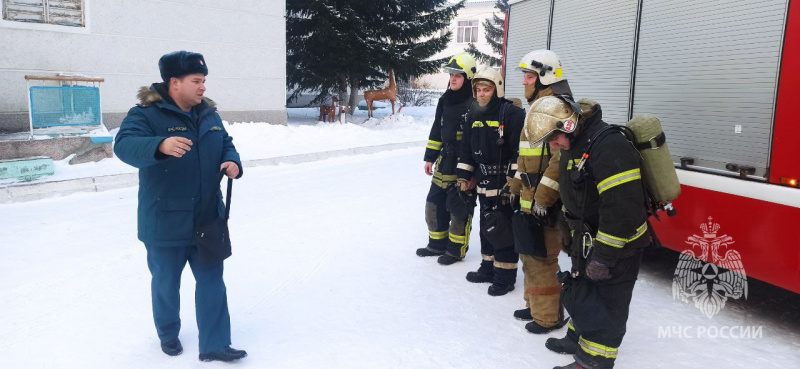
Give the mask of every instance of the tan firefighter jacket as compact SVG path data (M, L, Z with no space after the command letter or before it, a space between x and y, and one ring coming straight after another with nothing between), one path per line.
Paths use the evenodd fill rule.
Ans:
M535 202L547 208L554 206L559 199L559 180L558 165L560 158L560 151L556 150L552 152L541 143L533 148L528 140L525 127L523 128L520 138L518 169L514 178L508 179L511 193L520 196L520 207L523 212L530 213ZM555 94L551 85L537 93L534 100L546 96L551 96ZM521 177L527 175L531 183L535 185L541 171L542 177L537 187L525 187ZM565 80L557 82L559 90L569 91L569 87ZM528 120L526 116L526 125Z

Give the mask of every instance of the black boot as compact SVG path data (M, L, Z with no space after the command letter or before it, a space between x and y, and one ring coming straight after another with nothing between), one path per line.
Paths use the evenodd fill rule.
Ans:
M534 322L527 323L525 327L530 333L539 334L544 334L562 328L566 322L564 321L560 321L555 325L551 327L544 327L533 321Z
M502 284L494 283L488 287L488 294L492 296L501 296L506 294L514 290L515 288L513 284Z
M164 353L170 356L176 356L181 354L183 350L182 344L181 344L180 340L176 338L176 339L164 342L161 342L161 348Z
M567 323L569 319L565 319L564 314L564 310L563 305L559 305L559 315L557 323L551 327L544 327L540 325L534 321L526 324L525 328L531 333L537 334L541 334L548 333L554 330L562 328Z
M433 256L437 256L444 255L445 251L443 250L439 250L433 249L429 247L424 247L426 248L420 248L416 250L417 257L418 256L422 257Z
M560 339L554 338L548 338L546 341L545 346L550 350L557 353L574 355L577 351L578 347L577 343L569 338L566 336Z
M237 350L227 346L220 351L204 354L199 354L199 360L207 362L213 361L232 362L243 358L247 356L246 351L242 350Z
M516 319L524 321L530 321L533 319L532 317L530 308L523 308L525 309L516 310L513 315Z
M505 294L514 290L514 286L516 279L517 269L505 269L494 267L494 278L491 285L488 290L488 294L492 296L500 296Z
M494 277L494 271L493 262L489 261L483 260L480 266L477 271L473 272L467 272L466 278L469 282L476 283L488 283L493 281Z
M565 366L560 366L552 368L554 369L585 369L585 368L576 362L574 362Z
M444 265L451 265L457 262L462 260L461 258L455 257L448 254L444 254L446 255L439 256L438 260L437 260L439 264Z

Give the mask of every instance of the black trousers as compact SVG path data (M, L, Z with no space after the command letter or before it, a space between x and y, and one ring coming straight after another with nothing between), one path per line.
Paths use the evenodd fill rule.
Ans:
M589 369L600 369L613 368L621 344L626 331L626 326L632 294L641 264L643 252L641 250L632 256L619 260L616 266L610 269L611 279L596 282L585 277L585 266L581 268L579 276L565 283L562 295L562 300L572 319L569 323L567 337L578 344L578 350L575 355L575 361Z
M425 217L429 232L429 238L427 248L436 252L444 252L454 257L460 258L464 258L468 250L471 227L472 216L465 217L460 217L450 213L446 208L447 190L434 183L432 183L426 199Z
M494 275L493 280L493 284L510 285L515 285L519 258L519 254L515 251L513 235L511 228L511 217L513 210L509 204L502 204L501 198L497 196L491 197L487 197L484 195L479 195L480 206L481 238L481 250L483 262L492 262ZM503 239L498 241L497 237L488 237L484 230L487 229L486 219L487 212L497 211L502 214L508 222L508 229L509 237L499 237Z

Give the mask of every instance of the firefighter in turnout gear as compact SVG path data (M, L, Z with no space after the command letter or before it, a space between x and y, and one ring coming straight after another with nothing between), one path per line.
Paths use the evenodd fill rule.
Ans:
M532 129L529 138L534 143L548 142L551 149L562 149L559 164L559 185L562 201L566 210L565 216L573 233L571 256L573 262L572 273L562 272L559 276L564 288L563 303L572 317L566 337L559 339L549 338L545 345L553 351L574 354L575 362L563 368L612 368L625 332L632 293L641 262L643 249L651 244L644 184L641 177L640 154L626 137L603 121L600 105L588 100L582 100L579 105L555 97L545 97L534 102L531 108ZM581 119L575 111L581 111Z
M472 208L465 214L451 213L446 206L448 190L455 191L456 169L465 116L468 108L473 100L471 81L476 71L476 64L472 56L466 53L455 55L442 69L450 74L449 88L439 100L424 157L426 174L433 177L431 186L426 199L425 218L429 233L428 246L416 250L417 256L439 256L438 263L445 265L452 264L463 259L467 251L472 217Z
M524 300L527 307L513 312L516 318L522 320L533 320L525 326L528 331L538 334L546 333L562 327L565 323L563 309L560 304L561 284L557 282L556 274L559 270L558 255L564 244L569 244L570 240L568 229L562 220L561 205L559 198L559 188L558 163L560 155L559 149L549 150L544 142L534 146L528 139L529 129L532 124L530 112L526 117L526 126L521 133L519 150L518 169L514 177L508 180L511 193L520 197L520 214L515 215L522 221L514 224L516 228L522 224L527 225L523 231L543 233L544 245L524 244L517 242L517 251L520 255L524 277ZM561 63L557 55L549 50L536 50L524 55L517 69L524 73L525 98L531 103L545 96L557 95L572 99L572 94L567 80L563 78ZM537 227L530 227L533 222L541 225Z
M503 295L513 290L516 280L518 256L514 249L514 242L510 222L512 211L510 193L501 194L508 177L513 177L517 166L517 154L520 134L524 119L524 111L503 98L504 94L503 80L499 73L491 68L485 68L478 73L473 80L473 89L476 100L472 105L466 122L457 173L459 186L464 190L468 190L476 184L480 203L480 217L482 262L478 270L467 274L467 280L474 283L491 282L488 293L493 296Z

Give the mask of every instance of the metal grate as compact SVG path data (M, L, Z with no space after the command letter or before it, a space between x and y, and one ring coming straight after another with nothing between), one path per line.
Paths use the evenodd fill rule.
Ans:
M33 128L40 128L66 126L78 126L101 125L100 95L98 87L78 86L62 86L58 87L44 86L30 86L31 116Z

